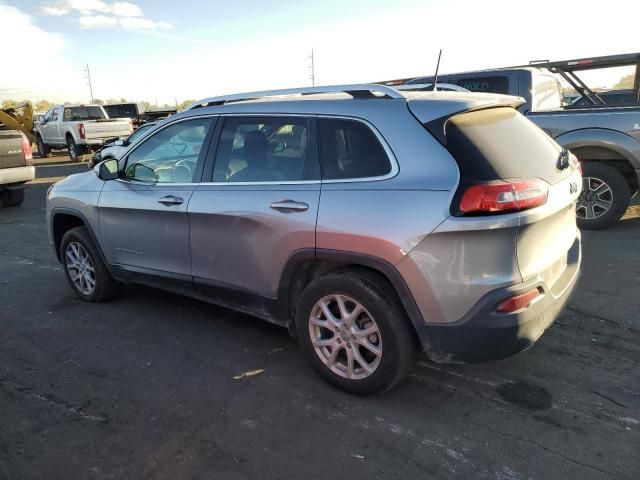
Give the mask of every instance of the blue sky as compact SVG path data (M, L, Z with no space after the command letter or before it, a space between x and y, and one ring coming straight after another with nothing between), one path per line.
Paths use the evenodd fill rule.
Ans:
M442 72L520 64L535 58L558 59L639 51L636 20L640 15L640 2L609 0L606 8L627 14L616 16L616 22L606 22L584 9L585 3L577 0L520 2L498 0L470 1L385 1L351 2L346 0L261 2L256 0L217 2L198 0L167 1L53 0L0 0L0 15L6 35L25 39L23 49L15 49L3 63L21 62L25 55L35 75L4 75L0 82L0 98L48 98L55 101L88 101L88 90L82 69L90 64L96 98L121 97L163 103L239 91L309 85L308 54L312 46L316 52L316 82L321 84L371 81L431 73L439 47L444 49ZM613 81L609 78L597 78L603 84Z

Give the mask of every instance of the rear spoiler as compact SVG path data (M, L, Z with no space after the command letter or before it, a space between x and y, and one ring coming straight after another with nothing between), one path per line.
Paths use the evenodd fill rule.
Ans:
M527 102L523 97L482 93L478 94L462 94L455 92L437 92L434 96L434 92L429 92L413 98L408 102L409 110L442 145L446 145L446 124L449 119L461 113L500 107L510 107L516 109Z

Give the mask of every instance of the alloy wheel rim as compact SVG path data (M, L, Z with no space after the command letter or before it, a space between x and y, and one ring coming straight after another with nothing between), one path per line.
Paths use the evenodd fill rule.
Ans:
M75 287L84 295L90 295L95 291L96 283L96 279L94 266L90 256L84 247L79 242L70 242L67 247L65 254L67 271Z
M613 192L610 186L601 179L594 177L583 177L583 188L578 200L576 210L576 214L580 219L592 220L601 217L610 210L613 203Z
M379 328L372 315L357 301L345 295L332 294L321 298L312 308L309 320L309 335L316 354L326 367L336 374L344 378L355 380L366 378L373 374L379 366L382 358L382 340Z

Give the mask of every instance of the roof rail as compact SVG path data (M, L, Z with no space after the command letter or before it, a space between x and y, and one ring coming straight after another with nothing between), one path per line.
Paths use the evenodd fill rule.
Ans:
M268 97L277 97L299 95L307 95L329 93L346 93L356 98L370 98L375 96L374 93L382 94L383 98L400 99L406 98L402 94L392 87L382 85L370 84L355 84L351 85L339 85L295 88L287 89L262 91L234 94L207 98L197 101L188 107L187 110L209 106L221 105L230 102L235 102Z

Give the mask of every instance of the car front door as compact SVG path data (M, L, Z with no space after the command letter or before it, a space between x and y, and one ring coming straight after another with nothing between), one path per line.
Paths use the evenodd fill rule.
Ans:
M313 254L315 247L315 230L320 192L320 180L314 119L300 117L274 116L265 117L229 116L220 121L215 137L216 148L211 147L207 164L212 166L208 181L199 185L194 192L189 207L191 251L195 287L202 293L215 296L220 301L242 298L242 306L247 308L247 299L263 300L276 298L281 274L289 257L295 252L304 250Z
M49 109L45 115L43 122L40 123L39 128L42 138L45 144L52 145L56 145L57 140L53 134L54 128L55 128L57 132L57 127L53 121L53 115L56 107Z
M151 277L169 277L190 282L191 262L187 208L193 192L202 175L202 168L215 122L215 117L199 117L179 120L160 129L136 145L121 161L121 178L106 182L99 198L100 233L107 261L130 274L145 275L148 281Z

